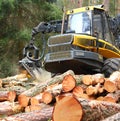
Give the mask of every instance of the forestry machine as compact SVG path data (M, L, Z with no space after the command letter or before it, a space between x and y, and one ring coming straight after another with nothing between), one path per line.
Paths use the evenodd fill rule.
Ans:
M100 72L105 74L105 76L109 76L113 71L119 70L120 66L120 15L114 18L110 17L104 9L102 5L98 6L89 6L70 10L66 11L63 17L65 19L61 20L57 20L48 22L42 22L32 30L32 39L31 39L29 44L24 47L23 52L24 57L20 62L25 69L34 77L35 77L35 71L39 71L42 66L49 72L53 74L62 73L68 70L72 70L77 74L84 74ZM43 43L43 53L42 51L39 55L39 49L35 46L34 41L35 34L42 33ZM51 32L55 32L55 35L49 37L47 43L47 47L44 46L46 46L45 41L45 36L44 38L45 33L49 33Z

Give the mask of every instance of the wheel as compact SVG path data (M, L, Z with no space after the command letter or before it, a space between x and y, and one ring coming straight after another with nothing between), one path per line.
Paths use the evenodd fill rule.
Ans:
M120 58L109 58L111 59L106 59L104 62L103 67L101 71L103 74L104 72L105 77L109 77L111 73L112 74L114 71L118 71L120 68Z

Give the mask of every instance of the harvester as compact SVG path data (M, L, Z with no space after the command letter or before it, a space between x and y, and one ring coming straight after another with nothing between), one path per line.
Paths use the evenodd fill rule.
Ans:
M40 24L33 28L32 33L32 37L29 43L24 47L23 52L24 57L20 62L25 69L34 77L35 77L35 73L37 70L39 74L41 68L44 67L44 69L53 74L63 73L64 72L68 70L72 70L77 74L85 74L87 73L91 74L101 72L99 73L104 73L106 77L110 75L113 71L115 71L119 70L120 66L120 16L118 16L114 18L110 17L102 5L98 5L100 6L89 6L65 11L65 15L63 20L56 20L48 22L40 22ZM43 43L43 48L42 52L38 52L41 50L34 45L35 38L35 35L39 34L37 33L42 33ZM55 34L54 35L49 37L47 41L47 45L44 43L46 42L45 37L44 37L46 33L51 33L49 32L54 32Z

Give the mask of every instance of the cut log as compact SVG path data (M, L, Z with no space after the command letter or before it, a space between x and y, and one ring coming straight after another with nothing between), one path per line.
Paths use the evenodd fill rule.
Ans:
M42 110L46 108L52 107L49 105L47 105L43 103L39 103L41 104L33 105L32 105L25 107L25 112L37 111Z
M24 92L25 90L26 92L26 88L25 88L21 86L12 86L14 87L4 88L0 88L0 91L15 91L17 95L18 95Z
M41 103L42 101L42 94L44 93L41 93L33 97L31 97L30 102L31 105L37 105Z
M103 92L104 91L103 86L102 88L99 82L97 85L93 86L91 85L86 88L86 93L89 95L95 95Z
M96 100L99 101L104 101L104 97L103 96L99 96L99 98L98 96Z
M61 93L62 89L62 84L56 84L54 85L48 86L46 90L45 91L52 93L52 94L57 96L57 95Z
M17 103L19 102L12 103L8 101L3 101L5 102L0 102L0 115L11 115L19 113L23 111L23 108Z
M104 85L104 89L108 92L115 92L117 90L117 86L114 80L113 81L108 78L107 80L106 78Z
M60 120L65 121L80 121L82 118L83 112L82 107L78 101L74 98L70 96L65 96L67 97L59 97L60 99L61 100L57 101L56 105L54 107L53 114L52 119L53 117L53 121L62 121Z
M63 80L62 83L62 88L63 92L68 92L72 90L73 90L73 89L76 85L76 81L73 76L69 74L70 75L66 75Z
M92 79L92 75L83 75L82 80L82 82L86 85L90 85L91 84L93 80Z
M44 92L37 95L33 97L31 97L31 102L30 100L31 104L31 105L35 105L40 103L41 102L45 102L43 103L48 104L52 102L52 101L56 98L54 97L61 93L62 89L62 84L54 84L56 85L51 85L47 87L47 88Z
M70 70L60 75L56 76L53 78L52 78L49 80L45 82L37 84L37 85L30 89L29 89L22 93L24 95L29 96L27 97L32 97L42 92L46 89L47 86L58 83L61 83L64 77L64 76L69 74L74 75L74 72Z
M26 74L19 74L17 75L5 78L2 79L2 83L5 84L9 84L11 82L9 81L16 80L20 80L24 78L27 78Z
M47 104L51 103L54 97L53 96L50 92L44 91L46 92L43 92L42 98L42 102L46 104Z
M99 74L89 75L83 75L82 80L82 82L86 85L96 85L98 83L104 83L104 76L105 75L101 74L97 73Z
M75 98L81 98L91 100L95 99L95 97L87 95L88 94L84 93L82 94L78 97Z
M117 113L120 112L120 105L118 104L108 102L102 101L90 100L92 101L88 100L85 100L80 98L76 99L80 102L83 108L84 114L82 120L83 121L88 121L86 120L93 121L98 121L108 117Z
M84 93L84 89L80 86L76 86L73 90L73 92L72 92L74 96L79 97L80 97L80 95Z
M77 98L77 99L71 96L67 96L63 97L62 95L62 99L60 96L61 99L57 101L56 105L54 107L53 114L52 118L53 116L53 121L61 121L62 118L62 121L99 121L106 118L119 112L120 112L120 106L119 104L104 102L105 101L101 101L91 100L93 101L83 99L81 98Z
M0 91L0 101L9 101L13 102L15 100L16 96L16 92L14 91Z
M103 120L100 121L120 121L120 112L117 113Z
M22 94L18 96L18 101L21 106L24 107L28 106L30 103L30 101L31 97L29 97L23 94Z
M116 71L112 73L109 78L105 80L104 87L106 91L110 92L114 92L119 89L120 81L120 72L118 71Z
M41 106L39 105L31 105L26 107L25 108L25 112L28 112L41 110Z
M53 107L49 107L51 108L46 108L42 110L29 112L27 113L23 113L11 116L7 117L4 118L5 121L47 121L51 119L53 110Z
M105 79L104 80L104 75L100 73L99 73L92 75L92 81L91 85L95 85L99 83L101 84L104 83Z
M73 96L73 94L69 92L68 93L64 93L60 95L56 96L56 102L60 101L61 99L67 96Z
M112 102L115 103L119 102L120 98L120 90L117 91L113 93L109 93L104 97L104 101Z

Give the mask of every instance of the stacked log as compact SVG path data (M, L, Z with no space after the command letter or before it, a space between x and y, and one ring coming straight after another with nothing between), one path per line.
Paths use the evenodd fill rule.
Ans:
M42 120L48 121L46 120L59 121L94 121L107 120L107 118L120 112L120 104L119 106L120 98L120 72L118 71L117 71L112 74L111 74L109 78L105 78L104 75L99 73L97 74L89 75L91 74L85 75L75 75L73 71L71 70L70 70L62 74L52 77L44 82L40 82L36 80L32 80L30 79L26 76L21 74L19 75L7 78L1 79L0 84L1 82L0 99L0 107L1 111L0 115L6 115L6 117L2 118L3 121L5 120L9 121L10 120L23 121L21 120L28 121L26 120L33 121L44 121ZM21 91L15 90L15 86L20 86ZM13 117L13 114L17 114L15 115ZM26 89L21 89L21 88L25 88Z
M53 116L53 121L61 121L62 118L62 121L99 121L119 112L120 112L120 106L119 104L115 104L101 101L93 101L92 99L92 101L80 98L75 98L72 96L62 96L57 97L60 98L57 102L55 106L54 105ZM62 108L63 107L65 108Z

